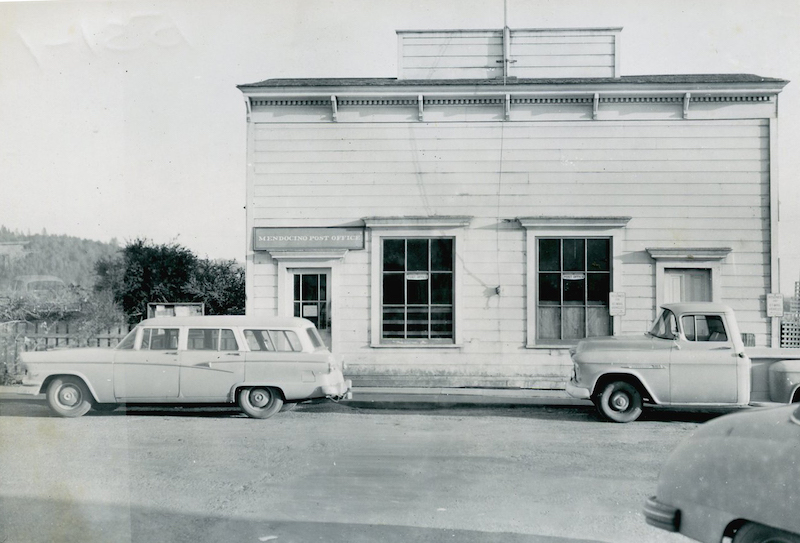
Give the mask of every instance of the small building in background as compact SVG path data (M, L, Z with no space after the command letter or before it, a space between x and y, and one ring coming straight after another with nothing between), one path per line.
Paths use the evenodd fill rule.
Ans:
M355 386L438 387L563 388L572 368L568 351L583 337L645 332L662 302L703 300L727 303L736 310L741 328L759 346L778 345L781 319L767 316L766 296L778 291L776 166L778 95L788 81L751 74L622 75L620 71L620 28L398 32L398 78L274 79L239 86L247 104L247 314L303 316L315 322L334 352L344 355Z

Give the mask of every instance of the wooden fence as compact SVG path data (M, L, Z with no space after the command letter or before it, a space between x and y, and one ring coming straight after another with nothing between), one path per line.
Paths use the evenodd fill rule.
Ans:
M26 351L41 350L56 348L89 347L114 347L129 332L132 327L126 325L106 329L87 337L85 333L81 333L74 324L67 322L48 323L42 322L13 321L0 324L0 384L7 384L17 379L20 373L19 354Z

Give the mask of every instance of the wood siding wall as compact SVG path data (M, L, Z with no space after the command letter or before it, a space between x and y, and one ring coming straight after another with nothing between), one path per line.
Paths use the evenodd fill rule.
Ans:
M618 30L510 30L509 56L512 61L509 68L509 76L524 78L605 77L618 76L617 48ZM503 76L503 31L481 31L435 32L399 32L399 78L404 79L435 79L446 78L489 79Z
M514 218L537 216L632 216L625 230L622 264L612 271L621 275L628 306L619 332L643 332L654 316L656 266L645 249L649 247L732 247L722 266L722 301L737 310L742 332L755 333L758 346L768 345L769 328L760 304L770 285L769 125L766 120L732 120L710 121L666 120L660 121L377 123L255 123L252 133L250 207L251 226L331 226L354 223L363 217L461 215L474 217L457 252L464 263L464 346L458 350L378 350L369 348L370 298L369 278L371 242L368 236L365 251L350 251L341 265L341 280L335 324L339 329L338 353L343 353L354 372L364 371L365 384L379 384L379 377L369 381L370 368L383 365L397 373L429 374L426 384L462 386L549 386L568 375L570 364L565 350L525 350L526 234ZM250 310L272 312L277 308L275 267L267 253L254 256ZM497 285L502 285L502 296L486 294Z

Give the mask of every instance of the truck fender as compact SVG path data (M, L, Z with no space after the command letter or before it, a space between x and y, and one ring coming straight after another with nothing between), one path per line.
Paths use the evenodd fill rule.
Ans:
M662 402L653 394L648 386L644 385L645 381L637 371L633 370L624 370L616 369L615 371L611 371L600 374L596 379L591 390L591 398L594 400L609 383L616 381L624 381L630 383L638 389L643 399L648 400L656 405Z

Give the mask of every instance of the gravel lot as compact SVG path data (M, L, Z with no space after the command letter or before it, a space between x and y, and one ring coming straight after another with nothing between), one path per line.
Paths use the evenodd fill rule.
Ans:
M0 543L39 541L253 541L297 542L318 541L477 541L556 543L583 541L626 542L688 542L685 538L646 526L641 512L644 499L654 492L659 467L675 445L711 416L653 412L636 423L621 425L599 422L592 408L563 406L384 408L329 404L304 405L268 420L248 419L232 408L134 408L70 419L52 417L44 404L27 401L0 402Z

